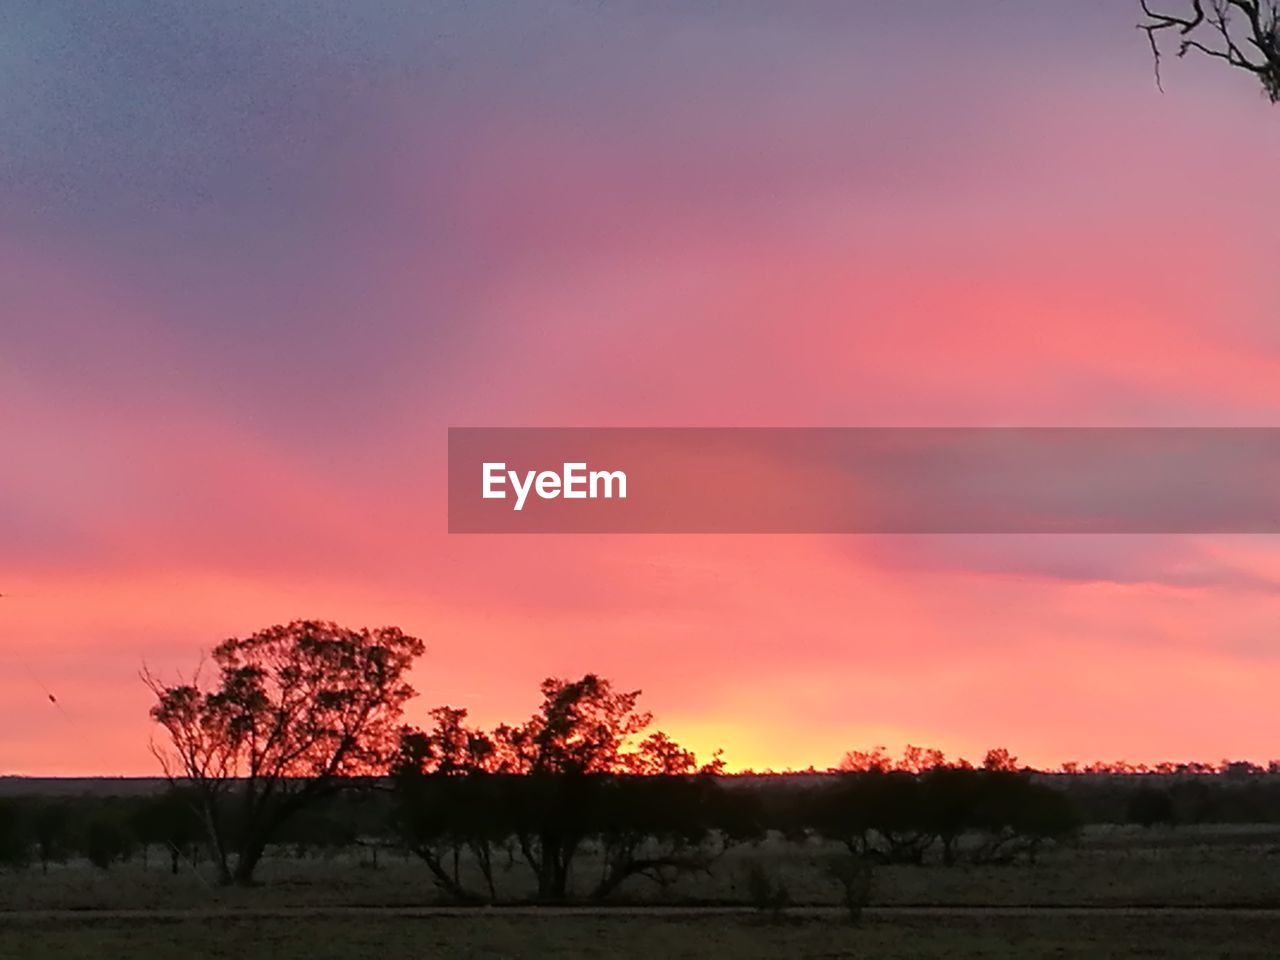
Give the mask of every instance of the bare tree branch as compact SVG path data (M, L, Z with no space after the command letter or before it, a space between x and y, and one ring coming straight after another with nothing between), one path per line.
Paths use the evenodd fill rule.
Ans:
M1145 20L1137 26L1146 34L1152 53L1157 86L1163 91L1161 72L1162 40L1166 35L1174 37L1176 56L1181 58L1192 52L1224 61L1233 67L1252 74L1262 85L1264 91L1272 102L1280 102L1280 0L1189 0L1189 8L1180 13L1171 13L1152 9L1151 0L1138 0Z

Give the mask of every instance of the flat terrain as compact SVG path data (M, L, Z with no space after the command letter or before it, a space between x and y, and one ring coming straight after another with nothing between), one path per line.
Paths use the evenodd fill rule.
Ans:
M773 923L754 917L713 913L705 916L561 915L368 916L216 919L9 921L0 926L0 958L62 957L89 960L104 958L251 958L379 958L575 957L648 960L693 957L880 958L1269 957L1280 940L1280 917L1189 914L1185 916L1076 915L1072 914L870 917L858 928L833 918L809 918Z
M1175 828L1091 827L1072 845L1044 851L1037 862L1003 866L895 866L878 868L873 881L873 905L1064 906L1190 906L1280 908L1280 829L1272 825L1225 825ZM104 872L82 861L51 865L46 876L38 867L0 873L0 918L5 911L121 909L265 909L348 906L418 907L442 902L425 866L410 856L382 851L375 866L369 851L351 850L295 857L280 850L263 862L259 886L248 890L218 888L208 867L196 872L185 864L177 876L169 874L167 859L154 849L147 865L139 857ZM735 848L717 862L709 875L687 876L664 890L638 878L619 889L615 903L742 904L747 900L744 876L747 865L758 861L786 885L795 904L835 905L839 890L823 867L844 855L836 845L819 843L793 844L775 840ZM518 862L499 873L500 893L511 901L526 899L530 893L528 872ZM598 876L599 862L586 853L575 869L583 888Z
M1090 828L1073 844L1044 852L1037 862L1003 866L878 867L870 907L861 926L851 926L822 867L840 852L830 844L769 842L733 849L709 874L687 878L664 890L642 882L623 888L617 902L606 907L554 909L525 906L467 909L443 905L424 866L409 856L356 849L297 857L280 850L264 862L259 885L250 889L218 888L207 870L184 866L175 877L158 851L103 872L81 861L0 873L0 957L106 957L351 958L580 956L651 960L698 956L755 957L1275 957L1280 939L1280 829L1265 825L1164 828ZM755 861L785 883L795 904L776 922L747 908L744 869ZM513 901L527 894L527 876L517 863L501 878ZM587 855L577 869L588 883L600 866Z

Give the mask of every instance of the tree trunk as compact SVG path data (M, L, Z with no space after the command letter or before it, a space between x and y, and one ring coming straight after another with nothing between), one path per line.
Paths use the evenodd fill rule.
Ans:
M464 887L449 871L434 852L429 847L414 847L413 852L419 856L426 864L439 887L460 903L479 903L480 899Z
M265 842L256 839L251 841L242 849L237 858L235 869L231 877L231 882L239 886L251 886L254 881L254 873L265 851Z
M946 835L942 837L943 851L943 862L944 866L953 866L956 861L955 848L958 837L953 835Z
M218 881L220 885L230 885L233 881L233 875L230 868L228 855L217 814L215 803L212 798L206 798L200 808L200 813L206 835L206 845L218 872Z

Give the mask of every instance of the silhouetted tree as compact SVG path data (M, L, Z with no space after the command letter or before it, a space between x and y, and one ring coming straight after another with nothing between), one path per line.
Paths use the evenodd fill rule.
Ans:
M732 816L727 809L735 801L707 770L698 771L691 760L687 770L655 774L627 774L607 778L601 786L591 813L591 831L601 851L603 863L600 879L590 894L593 899L605 899L631 878L643 878L665 887L685 874L709 871L713 863L738 839L738 833L731 828Z
M1129 822L1139 824L1145 828L1150 828L1159 823L1170 824L1174 823L1174 805L1173 798L1169 791L1148 786L1143 786L1134 791L1130 796L1127 807L1126 817Z
M784 879L762 861L757 859L747 864L744 871L744 879L748 899L757 912L767 916L774 923L780 923L792 901L790 890Z
M116 862L127 859L132 850L133 838L114 810L104 809L98 811L86 825L83 842L83 853L90 863L102 870L108 870Z
M958 843L964 835L975 827L982 798L982 772L966 768L943 766L931 769L921 777L921 824L940 844L943 865L952 866L958 861Z
M807 803L812 808L811 821L820 834L843 844L854 857L893 863L920 863L934 838L927 828L922 808L923 788L917 775L901 770L887 770L877 765L865 770L847 773L836 780L817 797Z
M907 771L891 771L887 773L871 773L863 777L860 785L872 825L878 835L880 846L872 851L880 853L887 862L920 864L934 839L924 814L924 790L919 778Z
M975 809L974 824L982 839L969 856L976 863L1000 864L1011 863L1020 858L1035 860L1041 847L1047 842L1063 840L1073 833L1077 824L1076 814L1070 801L1063 792L1046 785L1033 782L1028 774L1004 769L988 769L977 772L979 793Z
M355 818L346 810L337 805L334 798L326 798L323 803L317 802L299 811L278 827L273 839L279 844L292 848L295 856L302 857L314 852L327 859L355 845L358 839Z
M1016 772L1019 768L1017 757L1013 756L1006 747L999 747L988 750L984 757L982 768L988 771Z
M628 745L652 723L652 715L635 707L641 691L617 692L608 680L589 674L574 682L551 678L541 684L542 706L528 721L516 727L502 725L494 731L497 769L503 772L526 774L597 774L635 771L644 757Z
M542 685L543 702L537 712L520 726L502 725L488 735L465 725L466 711L445 707L433 711L431 730L403 732L397 772L397 824L407 846L426 862L438 886L456 900L495 899L494 858L502 849L518 856L534 875L540 900L563 900L568 894L573 862L588 840L599 843L605 865L593 895L604 898L633 876L664 883L685 870L702 869L733 837L714 828L720 790L710 775L723 769L719 757L701 767L693 754L661 732L648 733L651 715L636 708L640 691L618 692L608 680L589 674L574 682L549 678ZM485 890L468 887L460 867L463 852L479 867Z
M404 677L424 648L421 641L394 628L351 630L327 622L298 621L223 642L211 653L217 676L209 687L202 686L199 671L192 682L166 685L144 670L144 680L158 699L150 714L167 734L168 744L152 747L170 781L190 786L209 846L223 882L249 883L274 831L302 809L348 784L351 778L383 772L394 754L402 706L415 693Z
M498 899L494 871L496 851L505 844L513 829L506 811L504 777L494 774L495 748L489 735L466 725L466 710L443 707L432 710L433 727L428 731L406 730L402 734L395 774L397 803L393 816L398 833L405 845L427 865L438 888L461 903ZM462 854L469 853L481 873L484 893L472 889L462 873Z
M858 750L847 751L839 765L839 771L847 773L855 773L873 771L885 772L891 770L896 766L895 762L883 746L877 746L868 751Z
M42 872L47 874L50 863L64 862L71 848L71 814L67 804L51 800L39 803L30 816L32 834L34 839L37 857L40 863Z
M901 757L895 760L882 745L867 751L857 750L846 752L837 769L847 773L877 771L883 772L896 771L919 774L932 769L953 766L968 768L969 764L963 759L949 765L942 751L908 744L904 749Z
M574 682L551 678L542 683L543 702L539 710L521 726L500 726L494 733L498 770L523 776L512 784L522 792L514 823L519 852L537 879L539 898L558 901L566 896L573 862L584 842L597 827L592 814L602 809L611 790L611 775L652 773L678 766L690 771L697 767L695 758L659 732L643 738L653 716L636 708L640 691L618 692L608 680L589 674ZM616 886L623 877L639 871L625 863L630 842L616 834L612 870L615 876L601 895Z
M1172 36L1176 45L1176 55L1180 58L1191 52L1217 59L1254 76L1272 102L1280 102L1280 4L1275 0L1176 0L1177 12L1166 12L1168 6L1175 6L1175 0L1163 5L1151 0L1140 0L1146 19L1139 26L1147 35L1155 61L1158 83L1163 37Z
M168 790L155 796L145 798L134 807L131 823L132 832L143 847L144 857L148 848L154 845L164 849L168 857L170 872L177 875L182 859L193 860L193 852L202 835L202 824L197 812L200 806L199 797L189 788L171 786Z
M0 867L25 867L29 861L30 847L27 819L21 804L12 799L0 798Z
M841 842L857 861L920 864L937 849L943 865L953 865L963 857L979 862L1010 862L1019 857L1033 858L1045 842L1062 839L1072 832L1077 819L1073 805L1063 791L1034 781L1005 748L989 750L980 769L964 760L946 763L940 752L909 747L900 762L892 760L880 747L869 753L848 753L842 766L849 770L802 802L800 813L821 835ZM961 841L967 837L971 842L962 850Z
M865 856L854 856L835 859L827 864L827 875L839 885L842 903L848 912L850 922L856 925L861 923L864 910L870 899L874 877L874 866Z

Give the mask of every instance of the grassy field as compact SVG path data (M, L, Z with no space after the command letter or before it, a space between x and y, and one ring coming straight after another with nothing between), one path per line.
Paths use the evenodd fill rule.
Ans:
M0 958L18 960L47 956L92 960L103 958L234 958L269 956L277 960L377 958L574 957L647 960L692 957L882 958L1245 957L1273 956L1280 937L1280 919L1250 917L1246 922L1230 916L1147 917L1135 916L996 916L871 918L858 928L834 919L806 919L772 924L753 917L727 916L686 917L479 915L419 918L393 917L192 919L176 921L118 920L23 921L0 926Z
M1074 844L1045 852L1037 863L1002 866L898 866L877 868L871 902L883 905L1043 905L1280 907L1280 831L1270 826L1206 826L1173 829L1090 828ZM425 866L414 859L383 852L375 869L366 853L343 853L330 858L275 856L263 862L260 885L252 889L218 888L208 870L198 873L186 868L172 877L163 858L155 854L145 868L138 858L102 872L83 862L52 866L46 876L37 868L0 874L0 910L244 907L258 909L341 905L418 906L440 902ZM796 904L836 904L838 890L822 868L825 860L842 855L835 846L812 843L799 845L775 841L732 849L708 875L691 876L664 890L638 879L620 890L618 901L636 903L745 902L744 873L749 862L758 861L785 884ZM502 876L504 894L513 901L529 896L528 875L518 863ZM600 867L587 854L578 868L580 886L588 886Z
M116 957L341 958L573 956L652 959L693 956L776 957L1197 957L1274 956L1280 937L1280 832L1272 827L1225 826L1170 829L1092 828L1071 845L1048 851L1034 864L982 867L880 867L875 874L871 910L857 928L836 908L837 890L824 876L822 861L838 854L830 845L774 842L732 850L709 876L692 877L665 891L642 883L625 889L620 908L586 913L525 909L434 910L440 899L421 863L384 852L373 867L366 852L300 859L279 853L264 863L259 886L247 889L216 887L210 875L185 868L175 877L158 855L146 867L137 859L104 872L81 862L0 873L0 957ZM744 910L724 912L696 905L746 902L743 872L755 860L786 884L796 905L778 923ZM528 889L518 865L505 879L514 898ZM580 866L586 883L594 866L589 857Z

